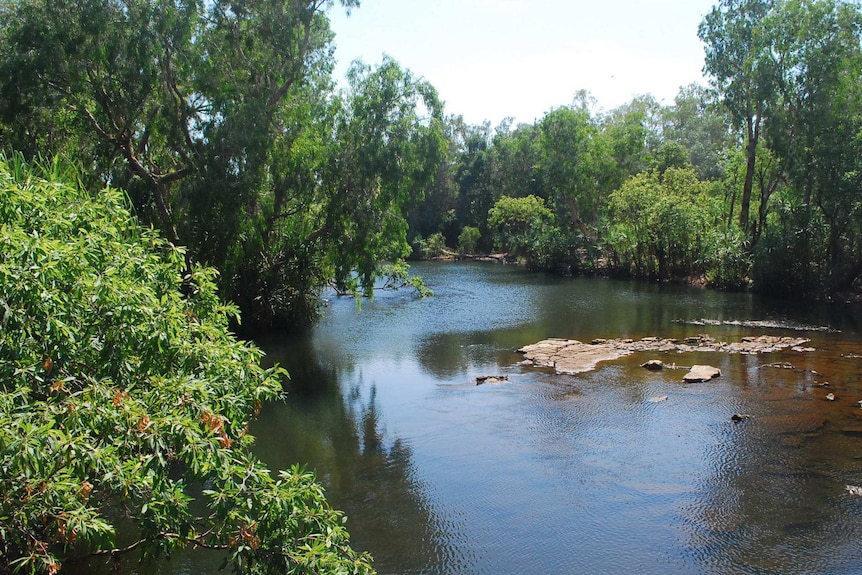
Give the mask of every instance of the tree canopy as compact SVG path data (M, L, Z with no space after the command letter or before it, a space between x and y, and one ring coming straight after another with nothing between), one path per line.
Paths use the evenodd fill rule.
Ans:
M349 90L336 93L332 79L332 37L326 13L334 1L268 2L161 2L156 0L48 2L29 0L8 5L0 14L0 141L29 158L63 153L83 164L91 190L108 183L128 191L139 219L157 226L168 241L187 248L187 267L195 260L219 268L222 293L242 307L247 322L265 327L305 325L314 314L320 289L334 281L343 285L354 272L363 291L372 289L378 262L402 258L407 244L403 211L422 197L425 185L434 178L443 148L440 104L432 87L388 59L375 69L357 64L351 73ZM338 2L348 9L359 4L354 0Z

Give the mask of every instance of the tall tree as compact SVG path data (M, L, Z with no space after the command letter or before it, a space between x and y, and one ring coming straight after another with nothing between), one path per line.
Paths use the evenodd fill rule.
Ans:
M716 180L720 179L724 173L723 161L725 156L734 146L733 136L727 111L717 99L718 93L697 83L681 87L672 105L661 110L664 124L662 133L664 141L673 141L684 147L688 154L688 160L695 169L701 179Z
M858 3L839 0L788 0L779 5L765 22L772 40L778 90L781 104L772 115L768 124L770 145L781 159L804 207L818 209L828 227L825 269L829 270L828 290L848 290L862 271L862 243L859 239L862 229L858 223L862 214L862 140L862 14Z
M371 288L371 265L403 253L403 206L420 198L440 162L439 105L432 88L386 60L377 71L357 67L346 100L333 93L331 35L326 12L334 0L206 2L199 0L164 2L157 0L76 0L66 3L25 0L0 13L0 122L4 144L34 156L67 151L105 181L128 190L141 219L156 224L171 243L187 245L190 258L220 268L223 293L241 304L247 320L266 325L307 321L322 286L358 271L364 288ZM348 9L359 4L356 0L339 0Z
M746 157L746 168L740 204L739 220L740 228L748 233L750 226L750 207L755 174L757 152L764 118L774 100L776 89L774 63L770 49L769 39L763 28L763 20L775 4L775 0L722 0L706 15L699 28L699 37L705 44L705 61L704 72L708 74L735 122L743 128Z

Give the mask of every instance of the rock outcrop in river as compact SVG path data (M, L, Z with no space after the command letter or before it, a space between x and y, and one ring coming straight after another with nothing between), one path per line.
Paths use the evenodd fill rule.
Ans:
M811 340L800 338L769 336L742 337L741 341L729 343L719 341L706 334L681 340L656 337L647 337L639 340L627 339L597 339L588 344L575 340L555 338L547 339L517 350L526 356L522 364L530 366L552 368L559 374L576 374L594 369L599 362L613 360L633 353L646 351L683 353L690 352L717 352L747 354L765 353L788 349L800 352L814 351L805 345Z

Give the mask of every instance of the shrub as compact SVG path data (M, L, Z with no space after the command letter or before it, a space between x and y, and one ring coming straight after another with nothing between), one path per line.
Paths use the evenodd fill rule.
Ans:
M0 162L0 446L0 572L57 573L63 563L137 550L146 557L187 546L223 550L227 562L244 573L372 572L366 558L351 550L341 514L329 507L312 476L298 468L280 472L277 480L249 451L247 424L263 402L280 395L282 370L260 368L261 351L233 338L227 322L237 311L217 298L213 270L198 267L184 279L184 252L137 225L126 208L124 195L108 188L94 198L59 178L59 170L39 171L15 159ZM131 545L117 550L120 528Z
M471 226L465 226L462 230L458 237L458 248L460 253L465 254L471 254L475 252L478 243L481 237L481 233L479 229Z

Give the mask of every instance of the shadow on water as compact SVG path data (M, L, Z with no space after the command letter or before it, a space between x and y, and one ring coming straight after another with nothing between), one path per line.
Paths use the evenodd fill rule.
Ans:
M447 546L447 539L457 526L449 524L443 525L426 500L422 482L415 474L411 448L406 441L387 432L382 421L374 382L367 384L347 361L325 361L306 338L275 339L259 342L267 352L269 362L278 362L292 374L286 385L287 401L266 406L251 431L257 437L258 455L273 468L287 468L298 462L306 462L326 489L327 498L332 505L346 514L353 548L374 551L375 564L391 573L424 573L442 566L456 573L464 559Z

